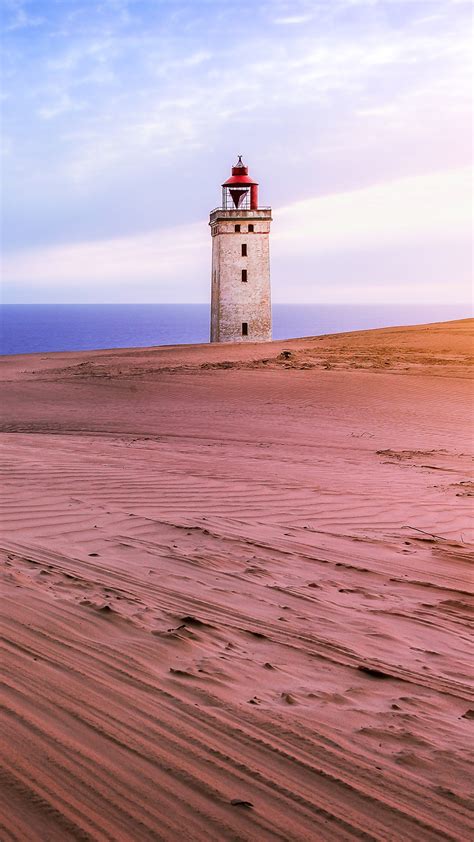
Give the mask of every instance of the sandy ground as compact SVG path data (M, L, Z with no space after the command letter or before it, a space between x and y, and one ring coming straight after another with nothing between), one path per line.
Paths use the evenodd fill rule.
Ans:
M471 452L470 321L244 346L202 346L33 355L1 359L1 436L4 459L1 544L3 668L4 682L1 722L1 840L253 840L466 840L471 836L469 763L474 724L468 627L473 542Z

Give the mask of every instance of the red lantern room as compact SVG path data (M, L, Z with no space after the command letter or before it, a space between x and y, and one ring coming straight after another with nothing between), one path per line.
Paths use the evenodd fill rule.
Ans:
M232 168L232 175L222 186L223 197L222 198L222 207L226 210L258 210L258 183L251 178L248 174L248 168L242 161L242 156L239 154L237 163Z

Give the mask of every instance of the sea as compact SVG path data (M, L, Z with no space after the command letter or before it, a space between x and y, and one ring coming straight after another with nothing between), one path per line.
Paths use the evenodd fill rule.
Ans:
M209 342L209 304L5 304L0 307L0 354L7 355L31 353L199 343ZM466 305L371 305L277 304L273 305L273 339L283 339L389 326L417 324L465 318L471 315Z

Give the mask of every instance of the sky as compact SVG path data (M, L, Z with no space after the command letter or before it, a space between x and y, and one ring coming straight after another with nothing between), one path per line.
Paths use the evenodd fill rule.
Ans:
M201 302L209 301L211 242L208 224L209 212L220 203L220 187L240 153L260 185L261 203L272 206L271 260L273 301L281 303L465 303L468 313L472 264L470 240L472 199L471 152L471 1L457 0L2 0L2 201L3 301L12 303Z

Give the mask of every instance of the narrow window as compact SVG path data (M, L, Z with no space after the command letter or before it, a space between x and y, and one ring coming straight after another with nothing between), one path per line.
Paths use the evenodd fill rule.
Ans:
M247 269L242 269L241 272L241 278L242 282L247 282Z
M254 226L253 224L249 224L248 227L248 231L250 232L254 232Z
M242 244L241 247L241 255L244 257L248 256L247 255L247 244Z
M247 322L243 322L242 325L242 336L248 336L248 324Z
M235 224L235 232L240 232L241 230L241 225L239 224Z

